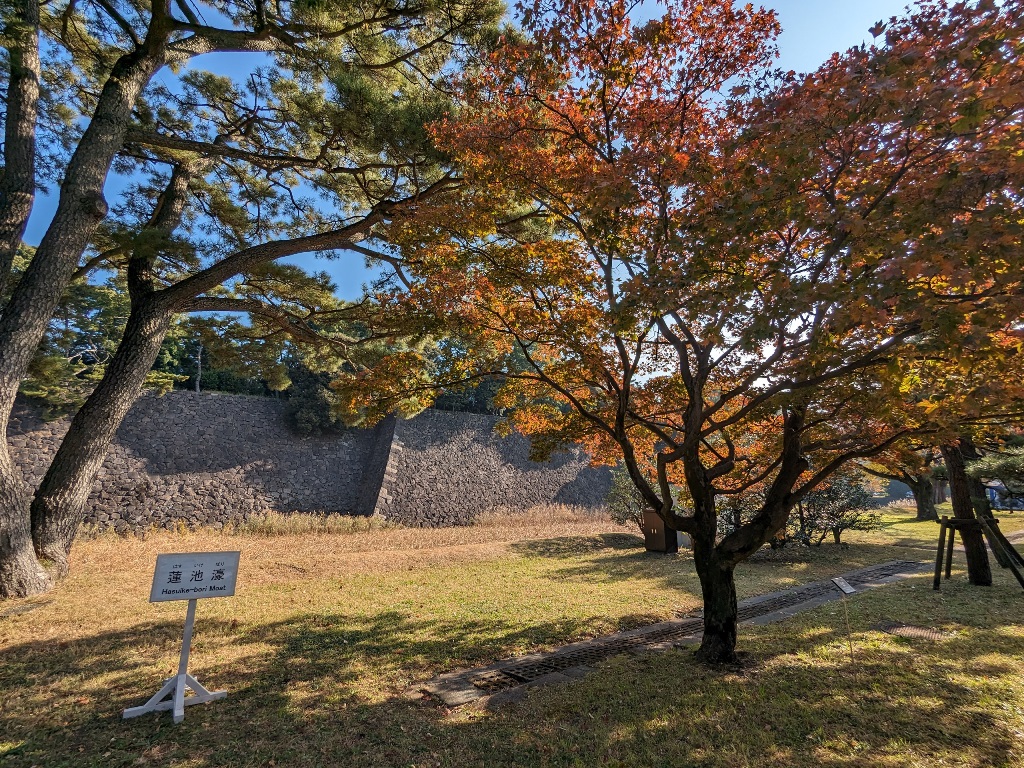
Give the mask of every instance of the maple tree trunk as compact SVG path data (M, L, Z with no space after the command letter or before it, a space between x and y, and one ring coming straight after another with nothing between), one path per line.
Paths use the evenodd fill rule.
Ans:
M736 621L737 613L736 600L735 565L723 560L715 550L715 535L712 529L711 535L693 536L693 560L700 583L700 592L703 599L703 636L697 649L697 658L706 664L734 664L736 659Z
M14 258L22 239L34 201L36 154L36 127L40 74L39 35L39 3L34 0L24 0L16 4L13 18L3 32L8 41L9 68L5 123L3 172L0 176L0 295L5 290Z
M938 515L935 503L935 488L932 479L926 476L922 476L915 480L908 478L905 481L913 494L917 512L916 518L918 521L937 520Z
M734 663L737 659L736 653L738 609L734 576L735 567L722 561L711 553L698 556L698 546L695 540L694 557L702 591L704 626L702 640L697 652L697 658L704 663L715 664Z
M31 507L31 529L35 550L50 566L56 577L62 578L67 574L72 543L84 516L85 506L97 474L120 425L141 392L146 376L156 360L173 314L159 302L150 299L138 303L131 311L123 337L99 384L75 416L36 494Z
M942 446L941 450L949 477L952 504L954 515L957 519L974 520L975 516L963 454L959 444ZM980 527L975 527L959 529L964 545L968 568L968 579L971 584L989 587L992 583L992 572Z

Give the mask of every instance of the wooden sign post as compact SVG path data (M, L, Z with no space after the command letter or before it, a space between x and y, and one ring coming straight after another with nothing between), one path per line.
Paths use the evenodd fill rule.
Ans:
M177 674L165 681L161 689L143 705L127 709L123 713L123 719L137 717L150 712L172 709L174 723L180 723L184 717L184 707L225 698L227 691L208 691L187 670L196 610L197 600L212 597L225 597L234 595L240 556L240 552L207 552L183 554L164 554L158 556L150 596L150 602L188 600L183 642ZM185 698L186 689L191 689L194 695Z

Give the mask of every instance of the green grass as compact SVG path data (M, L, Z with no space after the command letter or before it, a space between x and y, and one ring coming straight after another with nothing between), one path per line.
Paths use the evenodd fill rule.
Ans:
M100 537L79 544L71 579L46 598L0 604L0 767L15 766L782 766L1019 766L1016 744L1024 737L1024 592L1001 570L994 588L971 588L960 571L935 594L926 575L849 599L855 657L850 661L843 605L835 602L782 623L740 631L747 664L741 671L711 671L694 663L690 650L613 659L583 681L535 690L525 700L491 712L477 706L450 711L404 693L433 675L668 617L700 607L696 579L688 557L645 555L632 533L598 521L565 519L434 532L402 529L288 536L159 534L142 541ZM143 702L175 668L185 604L147 604L148 581L156 551L242 548L242 576L236 598L200 602L191 671L210 687L229 689L227 700L187 710L185 722L175 727L166 713L122 722L120 710ZM882 531L849 535L850 546L787 549L738 570L740 596L756 594L894 558L932 559L938 527L889 511ZM903 640L871 628L884 619L944 628L951 635L939 642ZM95 586L113 572L115 588Z

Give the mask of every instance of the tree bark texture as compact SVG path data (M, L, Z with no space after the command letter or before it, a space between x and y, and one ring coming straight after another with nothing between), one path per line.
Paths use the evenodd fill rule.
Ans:
M7 445L6 436L0 447L0 598L10 598L25 597L45 592L50 588L52 583L49 575L39 562L33 550L29 521L28 499L29 491L23 485L20 474L15 468Z
M985 484L982 480L968 475L968 484L972 505L977 516L986 518L990 520L995 519ZM972 441L969 437L963 437L960 441L961 450L965 463L980 459L981 455ZM1003 568L1010 568L1010 557L1000 548L996 547L992 550L998 564Z
M154 16L143 45L117 60L100 94L93 114L67 167L55 214L29 265L0 316L0 434L5 434L20 382L37 349L55 309L75 271L82 253L108 210L102 192L114 156L121 148L139 94L163 64L167 38L171 28L163 5L154 4ZM17 594L26 588L21 581L27 559L19 530L31 530L29 515L31 496L10 457L0 462L0 519L8 520L12 536L6 549L0 546L0 594Z
M934 483L930 476L923 474L915 478L908 476L903 480L912 491L917 512L916 518L918 521L937 520L938 516L935 504L935 490Z
M736 659L738 606L734 578L734 566L724 563L712 553L699 549L695 540L694 558L702 589L704 630L701 642L697 652L697 658L704 663L713 664L735 663Z
M204 166L203 161L192 160L177 163L166 187L158 199L139 245L133 250L127 273L131 309L122 338L98 385L74 418L35 496L31 510L31 529L36 552L51 564L55 576L61 578L67 574L71 547L95 479L117 430L138 396L157 357L173 315L172 304L155 291L155 280L152 269L161 248L179 225L187 203L190 184Z
M957 519L974 520L975 516L963 454L959 444L944 445L941 449L949 477L952 504L954 515ZM989 587L992 583L992 571L980 526L959 529L966 553L969 583L976 585Z
M146 377L157 358L173 314L163 303L151 297L134 305L127 323L124 335L99 384L76 415L35 495L31 508L31 530L36 553L49 564L56 577L61 578L67 574L71 548L96 476L120 425L141 392Z
M696 656L703 662L711 664L733 663L737 660L736 651L738 611L734 577L735 567L759 549L786 526L791 511L797 502L792 493L797 481L808 465L801 453L800 437L803 424L803 410L793 409L785 417L782 455L779 469L765 496L764 505L752 519L717 542L717 520L714 489L695 450L687 457L687 482L694 505L694 516L691 530L695 566L701 583L704 606L704 635Z
M142 48L118 58L102 90L95 110L69 163L54 216L36 250L35 255L0 318L0 411L5 421L12 408L19 384L46 330L48 323L78 264L80 257L107 211L103 189L114 155L121 149L134 106L141 91L162 65L168 27L154 22Z
M22 0L16 4L14 16L4 33L5 38L11 41L8 47L9 61L9 76L7 93L4 144L4 166L0 181L0 296L5 292L14 257L21 243L34 200L36 159L36 128L40 75L39 32L39 3L35 0Z

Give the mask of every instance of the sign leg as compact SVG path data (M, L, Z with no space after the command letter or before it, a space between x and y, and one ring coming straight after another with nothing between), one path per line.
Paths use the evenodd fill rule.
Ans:
M174 694L177 677L172 677L167 679L161 688L146 704L124 710L123 715L123 719L127 719L137 717L161 709L161 703L168 696Z
M187 683L187 669L190 652L197 602L196 598L189 600L184 631L182 648L180 656L175 688L173 712L173 719L175 723L180 723L184 718L184 700Z
M167 679L159 691L144 705L124 710L123 715L125 719L141 716L150 712L172 710L173 720L177 724L183 721L185 706L206 703L227 697L227 691L209 691L187 672L196 608L196 600L190 600L187 613L182 647L177 674ZM186 698L185 694L187 689L191 689L194 695Z

